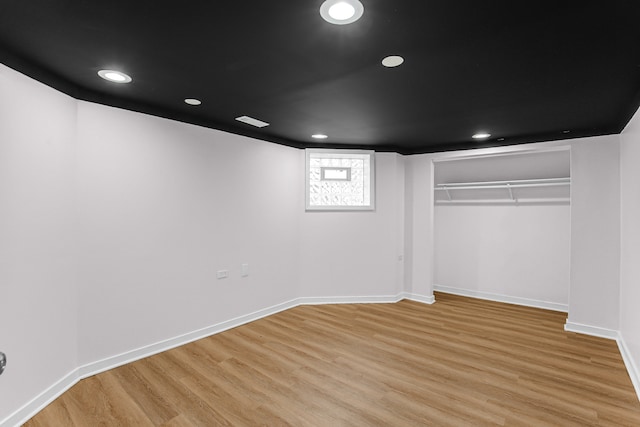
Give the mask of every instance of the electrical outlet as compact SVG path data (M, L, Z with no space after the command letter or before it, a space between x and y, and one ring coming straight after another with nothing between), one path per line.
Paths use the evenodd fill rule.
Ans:
M243 263L241 266L241 275L242 277L246 277L249 276L249 264L247 263Z
M229 276L229 270L220 270L218 271L217 272L217 279L221 279L228 278Z

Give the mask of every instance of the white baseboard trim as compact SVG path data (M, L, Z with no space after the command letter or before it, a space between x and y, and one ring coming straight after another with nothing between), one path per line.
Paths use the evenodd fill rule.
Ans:
M420 302L426 304L433 304L435 303L435 299L434 295L428 296L417 294L409 293L405 293L403 298L413 301Z
M640 400L640 371L635 363L633 358L625 341L621 333L618 333L617 343L622 357L627 370L637 395L639 402Z
M564 327L565 331L579 333L603 338L616 340L624 363L637 395L640 402L640 371L635 363L629 350L620 332L615 330L592 326L574 322L567 320ZM568 306L563 304L551 303L546 302L506 296L455 288L439 285L434 285L434 290L440 292L496 301L547 309L564 312L568 312Z
M403 299L404 295L402 293L397 295L375 296L352 296L330 297L302 297L297 300L298 304L296 305L316 305L339 304L357 304L380 303L395 303Z
M525 306L563 312L568 312L568 305L566 304L550 302L526 298L510 296L479 291L457 288L441 285L434 285L434 290L440 292L475 298Z
M620 331L571 322L567 320L564 328L565 331L579 333L603 338L616 340L619 350L627 371L636 393L639 403L640 401L640 371L635 363L630 351Z
M395 303L400 301L406 299L427 304L432 304L436 301L434 295L427 296L406 292L402 292L396 295L378 296L354 296L332 297L303 297L298 300L299 305L334 304L356 304L379 303Z
M75 369L69 373L41 393L5 419L0 421L0 426L5 427L13 426L18 427L25 423L79 381L78 373L78 369Z
M241 316L207 327L152 344L81 366L79 369L80 380L116 367L186 344L242 325L294 307L298 305L297 300L293 300L279 304L245 315Z
M564 331L579 333L594 336L608 339L617 340L619 336L619 334L617 330L608 329L574 322L567 320L564 327Z
M356 296L338 297L312 297L295 299L201 329L178 336L80 366L59 380L5 419L0 421L0 427L17 427L22 425L58 397L78 382L83 379L100 373L171 349L242 325L277 313L300 305L329 304L380 303L395 303L405 298L430 304L434 302L432 297L403 293L397 295L360 297Z

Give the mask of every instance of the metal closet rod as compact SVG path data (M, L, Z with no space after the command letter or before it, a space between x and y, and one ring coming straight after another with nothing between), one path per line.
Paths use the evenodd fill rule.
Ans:
M451 190L473 189L512 188L534 187L557 186L561 186L570 185L570 178L556 178L534 179L519 180L499 181L468 182L462 183L443 183L437 184L433 189L442 191Z
M570 203L570 198L565 197L559 198L550 198L538 198L532 199L528 198L520 199L513 199L509 198L503 199L470 199L448 200L435 200L434 205L507 205L518 204L522 205L541 204L566 204Z

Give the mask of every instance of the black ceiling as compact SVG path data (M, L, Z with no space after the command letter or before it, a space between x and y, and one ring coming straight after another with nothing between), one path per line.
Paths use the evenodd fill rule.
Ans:
M620 133L640 103L640 1L394 0L361 0L366 10L359 22L340 26L327 23L318 15L322 0L256 0L242 1L192 0L180 2L137 0L1 0L0 5L0 62L77 98L143 112L293 146L369 148L406 154ZM117 68L133 76L133 82L122 86L102 80L95 74L102 68ZM244 114L271 123L260 130L233 120ZM380 61L387 55L402 55L406 62L398 68L384 68ZM478 131L489 131L492 138L481 143L470 139ZM330 136L324 143L316 143L309 135L320 132ZM197 107L185 105L184 98L198 98L204 103Z

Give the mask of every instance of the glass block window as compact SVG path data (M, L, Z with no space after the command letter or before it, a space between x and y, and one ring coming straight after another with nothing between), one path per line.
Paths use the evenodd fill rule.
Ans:
M368 150L334 150L306 149L306 192L307 210L374 210L374 164L375 152Z

